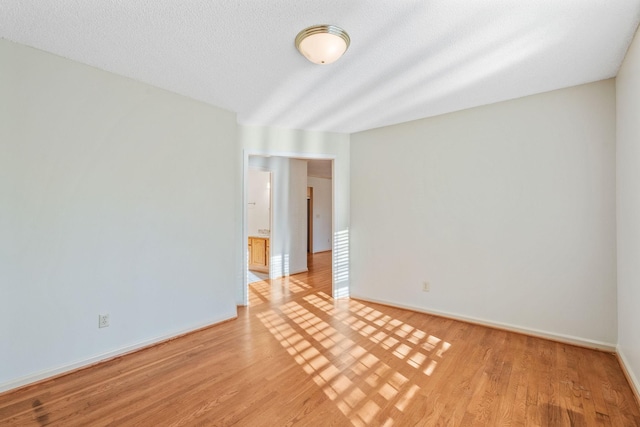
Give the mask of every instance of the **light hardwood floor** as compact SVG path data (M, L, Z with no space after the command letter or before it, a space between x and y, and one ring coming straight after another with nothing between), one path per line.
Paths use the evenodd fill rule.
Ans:
M135 425L350 426L461 425L489 426L510 425L554 426L640 426L640 409L614 355L419 313L351 300L333 301L331 294L330 252L310 258L311 271L284 279L256 283L250 287L250 307L239 309L239 318L132 354L43 383L0 395L0 425L62 425L66 426Z

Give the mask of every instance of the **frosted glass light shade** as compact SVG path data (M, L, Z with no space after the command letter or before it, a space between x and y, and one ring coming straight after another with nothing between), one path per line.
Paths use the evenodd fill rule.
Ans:
M340 28L332 25L320 25L310 27L303 30L297 35L295 42L296 46L300 53L310 61L317 64L329 64L334 62L342 56L349 46L350 42L350 38L346 32Z

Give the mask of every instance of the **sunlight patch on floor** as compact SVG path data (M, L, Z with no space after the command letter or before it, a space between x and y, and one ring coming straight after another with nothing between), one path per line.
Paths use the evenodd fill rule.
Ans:
M364 391L359 387L323 353L328 342L325 340L325 346L321 345L318 340L303 330L296 330L290 319L296 317L295 308L289 310L289 319L271 310L265 313L259 313L258 317L274 336L301 367L336 405L344 415L348 417L354 426L367 426L380 411L380 407L372 398L368 398L368 390ZM339 334L333 336L338 347L349 346L349 341ZM369 363L379 364L383 367L390 368L377 360L369 360ZM385 425L393 425L392 419L388 419ZM366 371L371 368L365 365L361 368ZM384 394L388 395L392 394L386 388ZM308 322L301 318L300 323Z
M333 304L334 299L322 292L302 297L307 308L294 300L279 307L256 315L283 347L351 422L355 426L365 426L375 424L391 426L400 415L395 411L404 412L420 389L418 385L383 361L380 351L404 361L413 369L428 376L432 375L438 363L434 358L441 358L450 345L440 339L356 301L351 301L339 307ZM377 346L375 351L369 350L355 343L337 325L343 326L367 338ZM320 317L312 309L326 315L326 320Z
M335 307L332 298L323 291L303 297L305 301L323 311L334 318L339 320L353 330L389 351L397 358L404 360L411 366L422 371L426 375L431 376L437 365L437 361L432 358L442 358L445 352L450 348L451 344L414 327L382 313L357 301L349 300L349 311L344 311Z
M447 342L419 328L358 301L343 298L335 299L329 295L330 280L311 282L307 272L288 277L255 283L249 287L252 304L263 304L256 316L283 348L335 406L355 426L381 425L392 426L408 415L413 401L419 407L424 404L420 384L437 372L438 367L450 346Z
M249 293L249 306L255 306L267 302L272 301L277 298L285 297L290 294L294 294L306 291L312 287L303 282L292 277L287 277L276 280L268 280L252 283L248 285Z

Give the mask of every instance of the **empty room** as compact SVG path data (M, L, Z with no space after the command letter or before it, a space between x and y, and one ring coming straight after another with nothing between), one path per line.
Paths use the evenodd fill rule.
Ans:
M322 1L51 1L26 2L0 0L0 425L397 426L640 426L640 0Z

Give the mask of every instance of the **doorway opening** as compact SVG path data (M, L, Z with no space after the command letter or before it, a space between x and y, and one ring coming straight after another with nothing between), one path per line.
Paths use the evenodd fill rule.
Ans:
M248 170L247 181L247 206L246 225L248 237L247 242L247 264L246 275L248 283L252 283L268 279L270 271L270 243L272 210L271 203L272 172L258 167L253 167Z
M272 279L308 272L309 263L314 253L331 251L334 242L333 233L333 157L311 158L300 156L246 153L243 184L244 202L243 228L244 276L240 305L249 305L249 286L262 282L260 286L268 285ZM255 225L255 220L262 218L261 226ZM265 188L268 182L268 203ZM269 206L268 215L262 208Z

